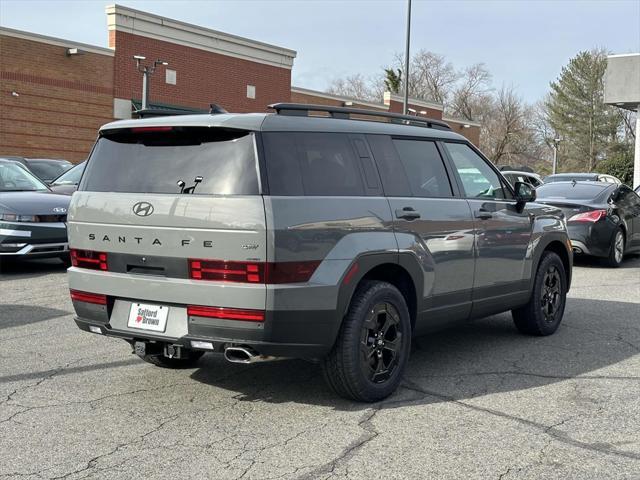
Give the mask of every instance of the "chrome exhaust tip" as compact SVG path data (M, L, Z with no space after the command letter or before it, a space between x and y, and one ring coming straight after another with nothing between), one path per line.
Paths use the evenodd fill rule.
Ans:
M224 351L224 356L226 360L232 363L250 364L251 363L272 361L279 360L281 357L277 357L262 355L247 347L233 346L235 347L227 347Z

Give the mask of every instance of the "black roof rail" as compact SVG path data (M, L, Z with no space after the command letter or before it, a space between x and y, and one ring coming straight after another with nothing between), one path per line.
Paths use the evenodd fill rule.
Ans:
M382 111L322 105L290 103L276 103L268 106L268 108L275 110L278 115L300 116L309 116L309 112L324 112L329 113L331 118L350 119L352 115L390 118L392 122L408 125L445 130L451 130L450 126L444 121L423 117L400 114ZM395 119L399 122L393 122Z

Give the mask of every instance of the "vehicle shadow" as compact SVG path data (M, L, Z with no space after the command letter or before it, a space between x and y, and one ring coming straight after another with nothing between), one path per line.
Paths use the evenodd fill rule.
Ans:
M606 269L616 270L608 267L603 263L603 260L597 257L581 255L574 255L574 266L577 267L589 268ZM624 269L625 268L638 268L640 265L640 254L627 254L624 258L622 264L618 268Z
M61 273L66 272L67 266L60 260L55 257L50 259L44 259L12 260L4 264L0 273L0 282L22 278L29 278L51 273Z
M69 315L73 312L53 308L35 305L9 304L0 304L0 330L12 327L27 325L40 322L54 318Z
M640 352L640 332L637 321L640 304L570 298L563 323L555 335L547 337L530 337L519 334L514 328L509 314L503 314L476 321L466 326L414 339L412 353L401 388L388 399L378 404L379 408L394 408L409 403L424 404L466 399L496 393L529 389L578 377L599 377L597 371L622 361ZM197 381L236 392L238 400L283 403L291 402L328 406L342 410L360 410L371 406L340 399L324 385L319 365L293 360L245 365L229 364L219 356L204 356L201 367L192 373L192 378Z

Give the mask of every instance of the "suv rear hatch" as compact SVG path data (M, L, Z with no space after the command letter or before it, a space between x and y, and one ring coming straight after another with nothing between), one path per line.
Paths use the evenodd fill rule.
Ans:
M74 195L69 213L69 246L76 251L76 268L70 269L70 287L132 300L146 300L171 304L264 309L266 293L261 267L267 256L264 203L261 195L254 134L248 131L208 127L149 126L103 130L89 160L78 190ZM103 271L82 268L91 265L81 259L97 258L100 253L106 254Z

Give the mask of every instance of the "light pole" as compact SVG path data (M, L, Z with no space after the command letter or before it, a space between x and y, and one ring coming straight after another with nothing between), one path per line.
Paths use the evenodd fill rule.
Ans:
M410 42L411 13L411 0L408 0L407 9L407 16L406 39L405 57L404 88L404 101L403 112L406 116L408 113L408 90L409 68Z
M556 174L557 168L557 156L558 144L563 140L560 138L554 138L553 143L553 159L552 174Z
M149 77L154 73L158 65L169 66L168 62L158 59L150 66L142 65L142 61L146 60L146 57L139 55L135 55L133 57L136 61L136 66L137 70L143 74L142 102L141 110L145 110L148 108L149 88Z

